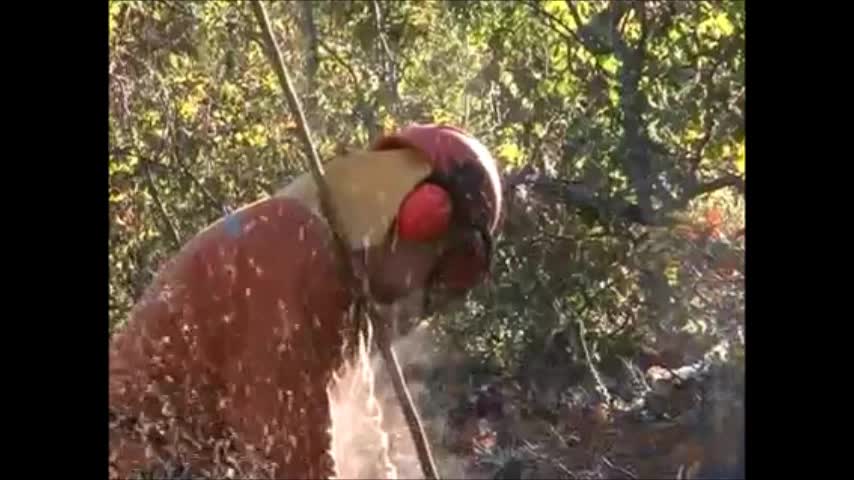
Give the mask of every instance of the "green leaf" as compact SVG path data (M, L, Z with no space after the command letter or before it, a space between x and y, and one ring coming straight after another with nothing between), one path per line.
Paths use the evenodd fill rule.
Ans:
M619 66L619 62L615 55L610 55L602 62L602 66L604 70L611 74L616 74Z

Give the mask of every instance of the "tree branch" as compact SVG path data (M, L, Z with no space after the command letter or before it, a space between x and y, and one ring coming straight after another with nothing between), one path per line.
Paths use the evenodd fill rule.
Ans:
M692 154L690 168L692 173L696 172L702 160L704 151L711 139L717 126L717 113L713 107L713 103L715 98L713 94L714 78L716 72L724 60L724 56L722 55L713 60L711 68L698 74L702 78L706 91L706 95L703 99L703 121L705 125L703 136L699 140ZM699 62L700 54L694 61ZM699 68L699 63L697 63L695 68Z
M647 134L642 117L647 105L645 94L639 89L645 61L645 42L640 42L637 48L630 48L617 30L616 24L612 22L612 32L615 54L622 64L619 71L620 109L622 113L622 137L618 151L625 172L629 177L631 186L637 195L639 211L645 223L655 223L652 202L654 177L649 156ZM612 3L610 8L619 8L616 3ZM620 10L614 13L625 12Z
M307 110L311 118L310 125L316 127L318 85L317 82L317 75L319 64L318 33L314 17L313 2L306 0L301 2L300 1L301 13L300 17L303 34L308 38L308 49L306 57L306 70L307 86L310 93L307 97Z
M573 58L574 54L573 46L578 45L582 48L595 55L593 56L609 53L607 49L592 44L588 39L582 38L576 30L570 28L562 21L544 9L539 7L535 1L531 1L524 3L529 6L534 12L538 14L543 24L560 36L566 42L568 58ZM567 61L563 73L569 70L578 77L583 78L584 76L575 66L573 61ZM594 64L598 73L604 76L608 76L599 59L594 57ZM577 29L581 26L580 20L576 20ZM558 24L561 28L557 28Z
M567 206L576 209L594 211L602 223L607 225L616 220L651 226L659 224L655 214L647 217L641 215L639 206L635 203L617 198L608 198L599 194L590 186L580 183L574 183L555 178L551 178L529 169L523 169L516 172L508 174L504 177L504 183L509 192L519 186L525 185L530 186L535 193L545 197L557 198Z
M550 20L551 21L542 22L565 40L570 41L574 40L578 43L583 45L584 41L580 37L577 32L569 28L559 19L544 9L538 6L537 2L532 0L524 3L532 9L532 10L545 19ZM557 28L557 24L567 31L565 32Z
M649 21L645 2L641 1L636 4L635 11L639 13L641 24L641 36L638 44L635 51L644 52L647 39L648 39L650 29L648 23Z
M548 177L530 167L527 167L504 175L504 183L507 195L519 186L528 186L538 195L559 200L569 207L584 210L594 211L602 224L609 224L615 220L623 221L648 226L663 226L673 223L670 214L686 207L695 198L725 188L734 188L743 195L745 191L745 181L743 177L729 174L711 181L696 184L688 188L684 194L677 199L667 203L647 216L642 214L638 204L618 198L609 198L599 193L593 188L582 183L575 183L555 178Z
M318 39L319 46L325 50L330 56L334 60L345 69L350 76L357 99L355 108L356 114L362 121L369 135L369 138L375 138L378 131L376 116L371 110L371 106L367 103L367 96L363 88L360 87L361 83L352 66L343 59L340 55L321 39Z
M721 177L710 181L701 183L696 181L689 185L680 197L662 207L659 211L665 214L680 210L688 206L690 202L698 197L715 192L724 188L733 188L743 195L746 187L744 178L733 174L726 174Z
M540 196L557 199L569 207L584 210L594 211L602 224L609 224L616 220L648 226L663 226L673 223L670 214L685 207L695 198L725 188L734 188L742 194L745 190L745 179L735 175L727 175L708 182L698 184L688 189L682 196L647 215L642 214L639 204L619 198L610 198L597 192L594 188L582 183L576 183L546 176L527 167L504 175L504 183L507 195L519 186L527 186Z
M611 406L612 400L610 393L604 383L593 359L588 346L586 338L586 331L585 322L580 314L576 315L577 333L585 358L590 373L596 384L596 389L606 404Z
M529 157L532 164L536 165L541 153L542 148L547 138L548 137L555 122L561 118L563 112L558 112L550 117L544 127L544 133L537 141L533 148Z
M745 180L741 177L733 175L726 175L726 176L704 183L698 185L686 193L685 197L689 200L705 194L711 193L718 190L731 187L736 189L739 193L744 194L745 192Z
M201 182L191 171L188 165L184 162L179 160L179 165L180 163L182 173L188 177L191 181L200 191L212 210L214 211L227 213L229 209L225 203L217 200Z
M393 54L389 46L383 27L383 20L379 4L377 0L372 0L373 15L377 30L377 35L381 49L385 56L384 68L386 75L385 79L392 98L391 106L396 105L398 97L398 85L397 64Z
M179 166L180 172L185 176L198 188L209 207L218 214L227 213L228 209L225 203L217 199L202 183L192 172L192 170L186 158L181 152L183 148L182 142L186 142L190 134L184 134L182 139L178 129L174 129L171 136L172 140L171 156L174 163ZM198 148L194 148L193 160L197 159L200 151Z
M575 5L572 0L566 0L567 6L576 24L576 28L580 29L583 24L579 13ZM580 34L577 34L576 37L581 44L589 51L594 54L599 53L608 53L596 48L592 44L587 37L582 38Z
M167 210L161 200L149 168L151 162L141 159L141 165L149 192L155 204L155 206L163 222L167 226L166 230L171 241L173 248L178 249L181 245L181 237L176 226L172 222Z
M351 65L346 62L339 54L325 43L322 39L318 38L318 45L334 60L346 70L350 77L355 89L359 88L360 81L358 76L353 69Z

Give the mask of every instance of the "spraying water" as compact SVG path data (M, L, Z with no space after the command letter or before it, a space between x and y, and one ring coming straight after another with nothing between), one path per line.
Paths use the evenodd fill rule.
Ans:
M345 363L341 370L333 375L333 379L327 390L330 402L332 447L331 451L335 464L336 477L352 479L370 478L379 479L398 479L398 472L390 457L389 435L383 428L383 411L374 391L375 385L374 370L371 362L369 346L371 342L372 332L369 326L367 335L360 335L355 358Z
M388 372L384 368L384 360L378 351L370 349L373 332L369 329L367 335L360 338L357 353L337 372L328 388L331 417L332 456L335 462L337 478L365 479L370 478L397 479L424 477L414 443ZM436 365L443 362L431 352L432 339L425 322L394 340L394 348L400 355L400 367ZM445 451L441 445L434 445L445 476L464 479L463 460ZM416 404L422 404L426 387L422 380L410 378L407 383ZM438 433L446 418L426 418L425 430Z

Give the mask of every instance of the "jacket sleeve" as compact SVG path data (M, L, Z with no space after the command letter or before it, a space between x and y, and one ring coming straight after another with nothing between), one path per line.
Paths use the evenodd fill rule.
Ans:
M339 272L339 263L327 226L294 199L272 198L249 206L216 223L189 242L162 271L133 312L127 324L112 340L110 355L110 411L150 424L145 439L117 431L111 434L111 453L119 474L151 462L144 460L140 441L162 454L175 446L166 439L192 437L183 447L183 458L203 463L211 454L215 441L225 437L227 431L237 432L237 449L255 452L269 472L315 478L326 476L329 422L326 389L330 375L339 365L351 299Z

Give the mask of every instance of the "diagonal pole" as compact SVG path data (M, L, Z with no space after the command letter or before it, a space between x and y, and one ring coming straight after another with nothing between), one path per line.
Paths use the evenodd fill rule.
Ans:
M329 189L324 178L324 171L289 73L285 65L278 45L274 38L264 3L256 0L250 2L257 20L261 27L266 46L266 50L283 90L290 109L299 127L298 132L308 159L309 166L318 189L321 211L328 221L332 230L338 250L343 259L342 267L347 278L355 280L354 285L367 285L351 267L349 252L341 224L331 200ZM378 315L371 315L374 325L374 329L378 334L377 339L380 350L390 374L394 388L408 425L425 478L429 480L439 479L438 474L421 421L413 403L391 343L388 330L382 323ZM357 297L363 302L367 302L364 290L358 292ZM361 313L367 315L364 309L357 309L357 314Z

